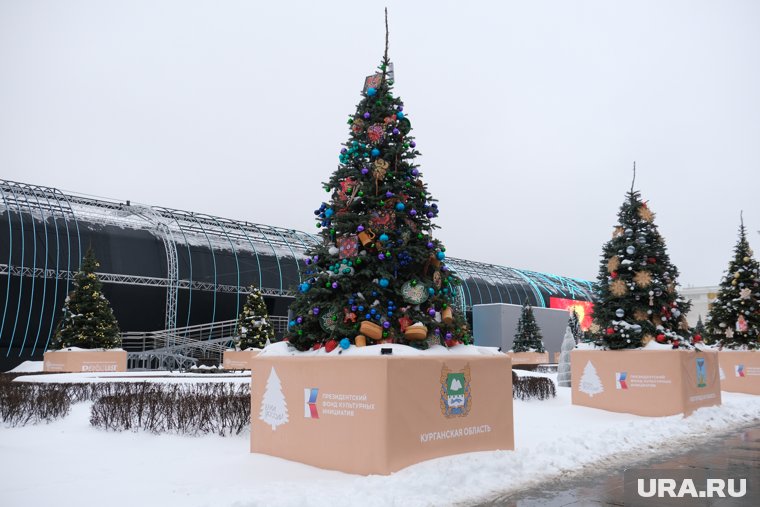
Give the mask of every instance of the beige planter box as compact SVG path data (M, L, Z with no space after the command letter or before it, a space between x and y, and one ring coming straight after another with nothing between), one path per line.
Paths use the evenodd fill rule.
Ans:
M123 350L105 350L101 351L81 350L59 350L45 352L44 356L43 371L52 373L59 372L127 372L127 352Z
M645 416L667 416L681 413L688 415L698 408L722 404L717 352L712 351L640 350L613 351L574 350L571 353L572 403L616 412L622 412Z
M251 452L262 453L325 468L356 474L387 474L428 459L467 452L493 450L510 450L514 448L513 417L510 359L503 356L446 356L286 357L258 356L252 360L256 375L252 376Z
M261 350L247 350L243 351L229 350L225 350L223 354L223 368L226 370L251 370L251 361Z
M737 392L760 395L760 351L733 351L721 350L718 354L721 371L721 386L724 391Z
M532 365L549 363L549 353L547 352L542 353L534 352L521 352L517 353L513 352L507 352L507 354L512 360L512 365Z

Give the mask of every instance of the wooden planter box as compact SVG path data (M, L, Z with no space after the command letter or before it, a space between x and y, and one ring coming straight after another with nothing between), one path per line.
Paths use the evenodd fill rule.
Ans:
M427 459L467 452L493 450L513 450L514 444L511 376L510 360L504 356L383 356L321 357L265 356L254 357L251 396L251 452L262 453L325 468L356 474L388 474Z
M223 368L226 370L251 370L251 361L261 350L247 350L243 351L229 350L225 350L223 354Z
M644 416L667 416L677 414L689 415L698 408L721 404L720 384L717 352L661 350L596 351L592 350L573 350L571 354L572 404Z
M718 352L719 361L721 370L721 386L724 391L737 392L760 395L760 351L737 351L723 350Z
M79 350L57 350L55 351L49 351L44 353L43 371L52 373L71 372L127 372L127 352L123 350L107 350L101 351Z
M549 353L547 352L542 353L534 352L521 352L517 353L513 352L507 352L507 356L511 358L513 365L530 365L545 364L549 363Z

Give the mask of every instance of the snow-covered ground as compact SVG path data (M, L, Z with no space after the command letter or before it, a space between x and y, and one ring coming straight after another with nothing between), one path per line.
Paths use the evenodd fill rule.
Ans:
M489 498L498 493L575 471L584 465L610 460L635 452L643 458L666 448L700 440L718 431L760 421L760 397L723 392L723 406L700 409L690 417L647 418L570 405L570 389L558 388L558 398L547 401L515 401L515 450L464 454L427 461L387 476L356 476L317 468L249 452L249 434L227 437L213 436L191 437L133 432L113 433L89 426L89 403L76 404L67 418L43 425L0 429L0 504L4 507L48 505L113 507L141 505L169 507L216 506L361 506L465 505ZM190 381L191 377L176 375L166 378L154 373L153 381ZM45 381L54 376L33 376L26 380ZM200 381L219 381L202 375L192 376ZM239 377L227 379L235 382L245 381ZM123 379L125 374L109 374Z

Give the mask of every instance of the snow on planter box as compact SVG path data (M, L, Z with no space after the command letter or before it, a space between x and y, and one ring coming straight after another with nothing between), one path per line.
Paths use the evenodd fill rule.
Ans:
M226 370L251 370L251 361L260 351L260 349L248 349L246 350L225 350L223 354L223 368Z
M698 408L721 404L721 387L718 369L718 354L713 351L689 350L624 350L620 351L580 350L571 351L572 404L645 416L667 416L681 413L688 415Z
M753 394L760 394L760 351L744 351L720 350L718 354L721 372L721 388L726 391Z
M549 353L547 352L539 353L541 352L510 352L512 351L506 353L511 359L513 365L533 365L549 363Z
M510 359L504 354L461 345L448 350L439 345L424 353L402 345L381 345L351 348L339 355L338 351L276 355L269 349L285 344L277 344L269 347L253 359L253 367L257 374L252 376L251 403L251 452L267 454L323 468L358 474L388 474L424 460L467 452L493 450L512 450L514 446L511 368Z
M64 349L44 352L43 372L127 372L127 352L121 349L83 349L74 347Z

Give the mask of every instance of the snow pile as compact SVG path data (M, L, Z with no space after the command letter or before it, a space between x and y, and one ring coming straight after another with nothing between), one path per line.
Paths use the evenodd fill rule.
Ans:
M43 361L25 361L20 364L11 370L6 373L31 373L42 372L44 363Z

